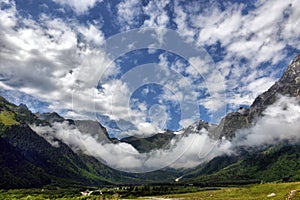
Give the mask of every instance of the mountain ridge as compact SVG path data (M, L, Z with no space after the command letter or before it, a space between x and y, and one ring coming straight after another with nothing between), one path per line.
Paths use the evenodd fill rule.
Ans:
M296 171L300 164L299 153L296 145L280 144L267 154L263 151L257 151L253 154L247 152L243 155L217 157L193 169L174 171L170 173L166 170L140 175L125 173L112 169L91 156L75 153L70 147L59 140L59 148L54 147L32 130L28 124L33 124L45 126L49 126L53 123L66 122L79 127L80 132L91 135L93 137L98 137L98 142L111 143L118 142L110 138L105 128L98 122L88 120L84 121L65 119L56 113L34 114L23 104L16 106L0 96L0 136L1 150L0 154L1 176L4 181L0 184L0 188L31 187L38 187L49 184L82 184L87 185L133 183L154 182L165 176L165 181L170 182L183 173L188 174L181 180L185 182L208 183L210 178L215 182L223 182L227 179L238 182L246 180L270 181L282 179L287 175L279 171L273 178L270 174L273 168L278 168L283 161L296 163L292 169L297 173L293 177L289 171L290 180L300 180L300 172ZM300 94L300 55L297 55L293 61L288 67L281 78L268 90L257 97L249 108L242 108L223 117L219 125L213 125L201 120L181 131L180 137L185 137L192 133L200 134L201 129L206 129L212 137L217 136L231 139L235 137L237 130L253 126L266 108L275 102L279 94L299 98ZM124 138L119 141L128 143L144 153L156 149L167 147L169 141L176 135L171 131L164 135L156 135L138 140L134 138ZM28 170L23 173L21 169L16 167L16 160ZM9 155L14 159L9 163L8 159ZM34 171L37 171L38 177L35 177ZM25 180L31 180L32 185ZM290 158L289 153L295 157ZM252 162L253 158L258 162ZM271 169L264 167L269 165ZM240 172L235 175L234 171ZM17 180L17 185L13 180Z

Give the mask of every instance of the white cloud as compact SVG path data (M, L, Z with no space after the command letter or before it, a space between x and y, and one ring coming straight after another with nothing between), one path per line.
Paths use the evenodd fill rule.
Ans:
M64 6L68 6L73 9L75 13L79 15L83 14L89 10L90 9L94 7L97 2L102 2L102 0L52 0L55 2Z
M15 3L16 2L7 0L8 1L4 1L0 2L0 6L4 5L8 5L8 8L6 10L2 9L0 11L0 25L1 29L5 28L6 27L13 27L17 24L16 23L17 20L15 15L16 11Z
M261 93L260 87L254 87L256 83L263 80L264 89L271 85L277 77L279 69L272 69L277 63L284 60L287 52L284 48L288 45L299 49L299 37L300 33L299 26L295 25L300 23L298 10L300 6L299 1L294 0L286 1L256 1L254 4L255 8L250 10L246 13L243 12L247 6L246 3L226 3L225 11L219 7L220 3L208 3L209 6L200 3L198 7L191 3L192 7L179 3L175 4L176 17L174 21L177 25L177 31L184 37L188 38L189 41L193 41L194 37L197 37L197 44L201 47L205 45L220 45L223 49L224 53L221 60L216 65L226 79L224 82L226 85L227 95L230 103L235 102L234 98L238 99L247 98L244 102L252 102L257 94ZM267 62L271 63L262 68L260 65ZM236 87L240 88L239 93L236 95ZM240 63L243 58L245 63ZM203 11L202 7L207 7ZM218 55L218 50L214 56ZM218 89L213 86L212 84L212 88ZM210 81L213 85L214 81Z
M253 147L258 147L262 148L266 145L276 144L286 140L292 143L297 143L300 139L299 131L300 131L299 121L300 119L300 103L298 98L292 97L280 96L277 101L266 109L263 113L263 117L259 118L254 126L248 129L242 129L237 132L237 136L234 140L233 143L238 146Z
M206 131L202 130L198 133L194 133L187 136L175 138L170 142L170 146L168 149L154 150L148 153L140 153L129 144L120 142L116 144L110 143L100 143L94 138L87 134L83 134L74 126L66 122L62 123L54 123L51 127L47 126L41 126L31 125L31 128L48 141L52 146L59 147L58 139L72 148L75 152L80 151L84 153L95 157L112 167L121 170L132 172L148 172L166 167L179 168L187 168L194 167L209 160L214 157L226 153L231 153L228 147L229 146L228 142L224 141L221 143L217 144L217 142L209 138Z
M175 23L178 31L181 36L196 45L220 45L223 49L215 48L223 51L221 60L215 64L222 76L207 62L195 57L189 58L190 65L185 64L179 60L170 63L167 54L162 54L159 58L160 70L155 74L159 80L158 83L166 89L159 99L162 106L167 100L182 104L191 118L186 116L182 117L182 125L198 116L192 107L201 104L211 113L223 108L227 102L233 107L237 104L250 104L256 96L265 90L275 82L279 69L272 69L274 65L286 58L285 48L287 44L299 49L300 22L299 1L295 0L283 1L260 1L255 3L256 7L245 14L242 10L248 5L241 3L226 3L225 10L221 10L218 3L209 3L208 9L200 10L207 4L163 1L159 2L151 1L144 6L139 1L132 0L120 2L117 6L118 15L114 16L125 30L139 26L157 28L157 38L161 43L166 29L170 24ZM121 81L108 81L109 77L119 74L120 69L112 63L102 46L105 46L105 37L98 23L90 22L86 25L80 24L74 19L65 20L44 14L39 15L39 19L21 17L17 11L14 1L1 1L1 5L10 4L0 8L0 30L1 34L0 69L6 74L0 84L1 88L14 90L25 93L50 104L48 108L57 111L68 110L67 115L82 118L94 118L95 111L120 123L126 121L134 124L124 123L124 127L130 126L140 131L146 125L150 131L159 131L162 127L161 122L147 122L148 113L143 104L138 105L137 109L129 108L128 99L131 93L129 87ZM55 1L61 4L69 6L78 14L83 14L96 5L97 0L87 1ZM96 88L99 80L103 90L99 92ZM135 49L135 43L130 43L129 50ZM175 17L171 19L169 12L173 12ZM269 62L264 66L260 66L264 62ZM205 80L199 80L203 74ZM146 21L140 21L144 16ZM206 99L200 97L211 96ZM226 88L227 99L224 93ZM134 131L130 134L139 134ZM114 17L111 22L116 22Z
M177 30L181 36L182 36L187 39L187 41L191 42L195 36L197 32L198 31L189 27L188 26L189 20L189 16L180 5L179 5L177 1L175 3L174 10L175 16L174 21L177 25Z
M104 36L100 29L93 24L83 25L79 24L75 21L66 22L59 18L52 18L43 13L40 17L41 24L32 19L20 18L15 17L18 15L14 4L11 9L6 11L1 16L4 21L15 20L5 26L2 30L4 36L0 41L5 44L5 50L0 53L2 61L0 66L1 70L13 75L11 79L1 83L8 87L14 87L14 89L32 96L42 101L49 103L48 109L64 113L69 117L71 116L82 119L90 118L94 119L96 114L107 116L111 120L115 120L123 131L123 134L144 134L146 135L158 132L165 128L165 120L148 122L146 120L148 114L146 109L131 109L128 104L131 93L128 87L122 81L108 80L108 76L118 74L118 67L111 65L111 61L106 54L99 46L105 42ZM169 21L164 7L168 4L164 3L155 4L151 3L145 8L152 17L144 25L149 26L165 27ZM177 98L188 100L192 100L197 103L196 99L197 93L193 92L188 92L189 95L184 95L180 90L187 92L191 81L183 77L179 80L172 76L173 82L166 83L166 78L162 78L160 84L165 86L172 90L175 89ZM165 70L164 74L157 74L169 76L170 74L169 64L166 57L161 56L160 71ZM151 13L161 6L163 13ZM95 88L100 80L102 89L100 92ZM11 26L17 23L24 24L18 28ZM166 109L162 114L169 119ZM78 35L83 36L83 40L78 40ZM94 46L99 47L95 50ZM177 84L174 80L178 80ZM69 110L66 114L65 110Z
M161 43L163 42L163 38L165 34L167 31L167 24L168 26L170 20L166 10L166 6L169 4L169 0L164 0L166 1L148 1L150 2L146 5L148 6L143 7L143 14L147 15L150 18L145 20L143 26L141 27L151 28L155 28L155 30L159 43Z
M112 64L105 52L101 48L96 49L92 46L98 46L104 43L104 37L101 31L93 25L84 26L78 24L74 21L67 23L59 18L51 18L44 14L40 16L40 23L32 19L20 18L13 2L10 9L1 10L0 19L9 23L1 23L2 26L0 43L3 44L0 54L1 61L0 66L1 71L6 72L8 79L0 83L4 85L2 88L10 88L25 94L32 96L40 101L49 103L48 109L58 112L62 112L66 110L72 110L73 115L82 118L94 118L95 109L94 104L98 97L94 95L99 91L95 90L100 78L102 82L105 82L108 76L118 73L118 68ZM88 42L82 45L82 41L77 40L79 34L83 34L83 40ZM17 23L21 25L17 27L13 27ZM104 105L110 105L106 101ZM111 107L107 107L106 113ZM107 99L104 95L103 99Z
M120 25L122 30L128 30L138 25L138 18L139 16L142 12L141 8L140 1L136 0L124 0L126 1L121 1L117 6L118 22L119 20Z
M296 41L299 41L300 25L300 5L299 1L295 0L291 0L290 3L291 6L287 9L287 13L289 10L289 15L288 19L284 25L282 32L283 37L288 44L295 47L295 48L300 49L300 43Z
M247 86L247 90L252 91L253 91L253 95L256 97L262 93L268 90L275 82L276 81L272 78L267 77L263 77L261 78L260 78L252 82Z
M82 33L85 37L88 43L93 43L97 45L102 45L104 43L105 39L103 34L98 28L91 24L89 24L88 27L82 26L81 26L78 28L80 33Z
M201 75L206 75L209 71L209 67L208 63L204 60L203 60L198 57L191 57L189 60L189 62L191 65L187 67L186 72L189 74L194 76L196 73L199 77L199 73Z
M88 155L91 155L106 162L109 165L118 169L130 169L141 168L141 162L138 158L139 152L130 145L126 143L120 143L116 144L110 143L106 143L100 144L96 139L91 136L87 134L83 134L74 126L68 124L67 122L62 123L56 123L52 124L52 127L42 126L38 126L32 125L31 128L46 139L51 144L56 147L59 144L52 139L57 139L62 141L73 149L74 152L80 151Z

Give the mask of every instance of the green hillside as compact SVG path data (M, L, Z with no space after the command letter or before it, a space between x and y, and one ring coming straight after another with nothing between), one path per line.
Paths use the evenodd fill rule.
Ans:
M300 146L296 145L280 144L282 145L273 146L268 148L263 151L254 151L250 153L245 152L245 156L233 157L235 156L227 157L228 156L218 157L203 165L187 173L182 179L183 182L197 184L205 186L224 185L235 185L253 183L273 182L274 181L278 182L287 181L300 181Z

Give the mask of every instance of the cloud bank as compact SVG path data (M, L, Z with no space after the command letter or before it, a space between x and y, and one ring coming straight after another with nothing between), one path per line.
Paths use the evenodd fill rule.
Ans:
M116 144L110 143L100 143L90 135L79 132L75 126L71 126L66 123L55 123L50 127L43 127L32 125L33 130L42 136L55 147L59 144L54 139L60 140L68 145L75 151L80 151L84 153L95 157L104 162L115 169L138 173L152 171L167 167L178 169L195 167L212 159L218 156L225 155L231 155L236 154L238 149L242 147L246 149L263 149L271 145L275 145L287 141L291 144L299 142L300 138L300 128L299 124L300 116L300 103L299 98L280 96L277 101L263 112L263 117L259 118L254 126L248 129L241 129L236 132L236 137L231 140L223 139L219 140L215 140L210 137L208 132L204 129L192 132L184 136L173 139L170 143L168 149L157 149L147 153L140 153L133 147L129 144L121 142Z

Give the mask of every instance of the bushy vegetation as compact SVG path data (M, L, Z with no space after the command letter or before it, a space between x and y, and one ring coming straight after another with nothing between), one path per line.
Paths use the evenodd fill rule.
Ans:
M246 152L241 156L235 158L233 157L218 157L203 166L189 172L182 180L187 183L192 183L204 186L217 186L236 185L256 183L261 183L277 181L277 182L288 181L300 181L300 145L292 145L285 143L272 146L264 150L254 151L250 153Z
M300 199L300 182L293 182L291 183L277 183L257 184L245 186L214 188L203 188L194 186L172 185L152 185L130 186L107 187L99 189L93 188L55 188L33 189L0 190L0 199L55 199L74 199L83 200L87 199L91 200L114 199L120 199L124 198L129 199L136 199L142 197L144 198L148 196L160 198L172 198L195 199L228 200L235 199L235 200L262 199L267 199L280 200L285 199L289 196L291 196L291 192L294 191L292 194L292 200ZM83 191L94 191L88 196L84 196L80 193ZM273 193L275 194L271 198L267 196Z
M15 114L13 112L7 111L1 111L0 116L0 122L4 124L6 126L11 126L17 124L18 124L20 123L16 121L15 118Z
M241 187L233 187L223 188L218 190L214 190L204 191L193 193L178 194L170 195L164 195L160 197L167 198L172 198L197 199L223 200L229 200L233 199L235 200L264 199L281 200L286 199L291 191L300 189L300 182L295 182L293 183L277 183L259 184ZM299 191L293 196L292 200L295 200L300 198ZM267 196L273 193L275 194L275 196L269 197Z
M125 198L134 199L143 196L153 196L171 194L192 193L200 191L212 190L214 188L203 188L191 186L165 185L142 185L138 186L124 186L106 187L99 189L93 187L87 188L73 187L75 188L54 188L32 189L24 189L0 190L0 199L116 199ZM93 191L87 196L82 195L81 192L88 192Z

